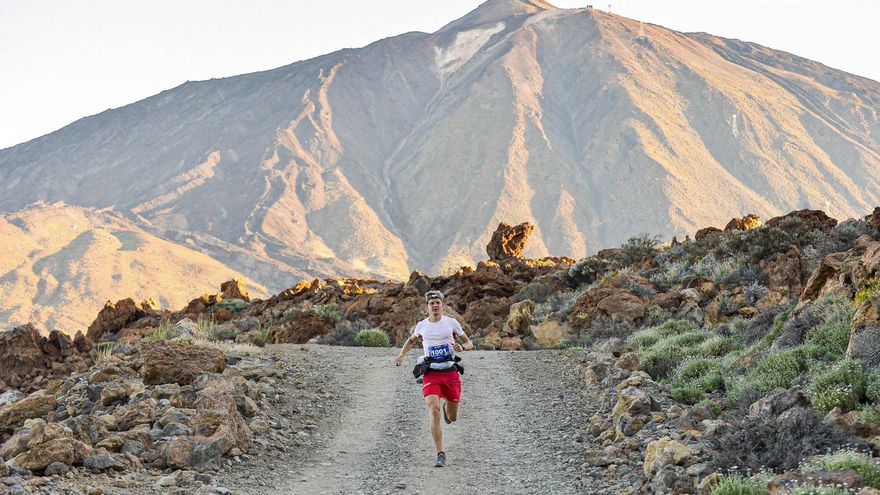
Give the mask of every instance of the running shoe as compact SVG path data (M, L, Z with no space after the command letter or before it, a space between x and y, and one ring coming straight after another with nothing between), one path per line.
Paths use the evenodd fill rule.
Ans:
M437 459L435 463L435 467L444 467L446 462L446 459L445 452L439 452L437 455Z

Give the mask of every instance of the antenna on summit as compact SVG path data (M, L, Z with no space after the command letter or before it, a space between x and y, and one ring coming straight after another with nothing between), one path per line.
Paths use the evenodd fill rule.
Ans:
M610 4L608 4L608 13L611 13L611 9L612 5Z

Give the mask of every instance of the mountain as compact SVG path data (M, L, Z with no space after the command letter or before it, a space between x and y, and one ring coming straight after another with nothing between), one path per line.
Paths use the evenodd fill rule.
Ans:
M80 120L53 133L0 152L0 211L15 212L37 201L113 211L146 232L204 253L277 292L304 276L372 276L405 278L413 268L433 273L485 259L484 247L500 221L536 225L526 256L559 255L582 256L640 233L682 236L708 224L722 225L733 216L751 212L766 218L800 208L819 208L838 218L854 217L880 203L880 84L796 56L750 43L698 33L686 34L591 9L558 9L541 1L491 0L432 34L413 32L259 73L185 84L141 101Z
M134 297L138 302L150 298L164 308L179 308L185 306L194 293L215 293L222 282L237 277L247 280L252 295L264 297L267 293L266 289L207 256L179 244L157 238L110 212L58 204L38 204L13 214L0 214L0 293L4 294L0 307L0 320L12 326L29 322L38 322L49 331L58 330L72 335L87 328L108 299L116 300L123 297Z

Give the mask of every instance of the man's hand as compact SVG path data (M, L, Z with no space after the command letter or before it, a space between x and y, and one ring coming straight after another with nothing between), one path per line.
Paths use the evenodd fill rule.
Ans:
M396 366L400 367L402 363L405 358L406 357L402 354L401 354L397 356L394 361Z
M453 346L453 350L456 352L462 352L464 351L464 347L462 344L458 343L454 343Z

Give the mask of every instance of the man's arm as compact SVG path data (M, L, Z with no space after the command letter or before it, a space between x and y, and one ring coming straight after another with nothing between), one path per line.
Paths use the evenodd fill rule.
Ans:
M472 342L465 333L463 333L457 337L461 340L461 344L456 344L460 349L453 349L457 352L460 352L464 350L469 350L467 351L473 350L474 347Z
M395 359L395 365L399 367L402 363L405 356L411 349L418 339L418 338L414 333L406 340L400 353Z

